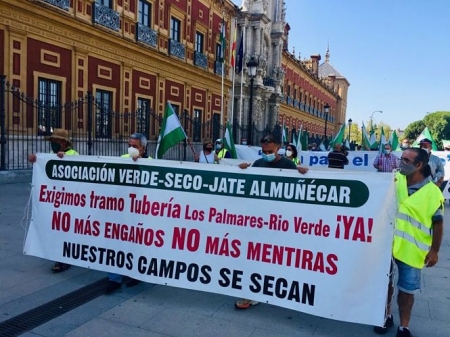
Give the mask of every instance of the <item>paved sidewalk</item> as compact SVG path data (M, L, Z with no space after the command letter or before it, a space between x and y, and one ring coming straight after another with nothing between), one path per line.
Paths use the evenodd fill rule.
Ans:
M23 336L147 336L154 337L158 336L253 337L310 336L321 337L375 336L370 326L346 323L321 318L274 306L262 304L243 311L234 310L234 298L220 295L143 283L134 288L123 288L112 295L103 295L23 334ZM0 323L105 277L105 273L74 267L57 275L50 271L53 262L23 255L22 251L26 221L24 210L29 198L30 183L0 184ZM438 266L423 271L423 291L416 298L411 325L411 329L415 337L445 337L450 335L450 206L446 205L445 219L447 224ZM396 336L394 327L386 336ZM395 304L394 319L398 323L397 309Z

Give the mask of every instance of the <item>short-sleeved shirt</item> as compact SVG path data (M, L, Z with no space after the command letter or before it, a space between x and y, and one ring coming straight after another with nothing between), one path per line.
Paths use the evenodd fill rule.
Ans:
M378 167L381 166L383 167L378 171L381 172L391 172L395 169L398 168L399 160L395 155L391 153L388 155L381 153L376 156L373 165Z
M252 167L267 167L271 168L290 169L295 169L297 168L293 161L285 157L280 157L280 159L276 161L270 162L268 162L263 159L262 158L255 161L252 165Z
M443 177L445 176L445 174L444 167L440 158L436 156L431 154L429 157L429 165L431 169L432 175L432 177L435 182L439 180Z

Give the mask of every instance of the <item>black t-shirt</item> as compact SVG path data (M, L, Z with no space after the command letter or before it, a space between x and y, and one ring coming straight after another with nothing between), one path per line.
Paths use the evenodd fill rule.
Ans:
M280 159L276 161L271 162L267 162L263 159L262 158L257 160L253 163L252 167L263 167L270 168L291 169L296 169L296 165L293 162L293 161L285 157L280 157Z

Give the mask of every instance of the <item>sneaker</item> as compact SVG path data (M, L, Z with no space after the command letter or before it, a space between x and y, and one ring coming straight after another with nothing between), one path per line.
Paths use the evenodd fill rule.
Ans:
M259 304L259 302L250 300L248 299L242 299L235 302L235 307L239 309L247 309L251 306L253 306Z
M413 337L412 333L410 332L408 328L403 328L403 330L399 330L401 329L399 328L398 327L396 337Z
M388 328L389 328L393 327L394 323L392 314L385 319L385 321L384 326L375 326L373 329L376 334L385 334L388 332Z
M116 291L116 290L121 288L121 283L116 282L112 281L108 281L105 292L106 294L110 294Z

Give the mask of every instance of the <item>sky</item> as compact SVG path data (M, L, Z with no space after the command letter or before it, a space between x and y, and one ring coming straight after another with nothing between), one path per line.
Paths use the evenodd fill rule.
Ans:
M450 111L450 61L450 23L448 19L450 12L450 0L284 0L286 4L286 20L291 28L289 35L289 52L295 47L295 55L301 54L301 58L308 58L314 54L320 54L322 58L320 62L324 62L327 46L330 50L330 64L350 82L347 106L347 117L360 125L363 121L366 125L374 111L382 110L373 114L374 123L384 122L394 129L404 129L412 122L420 120L429 112L442 111Z

